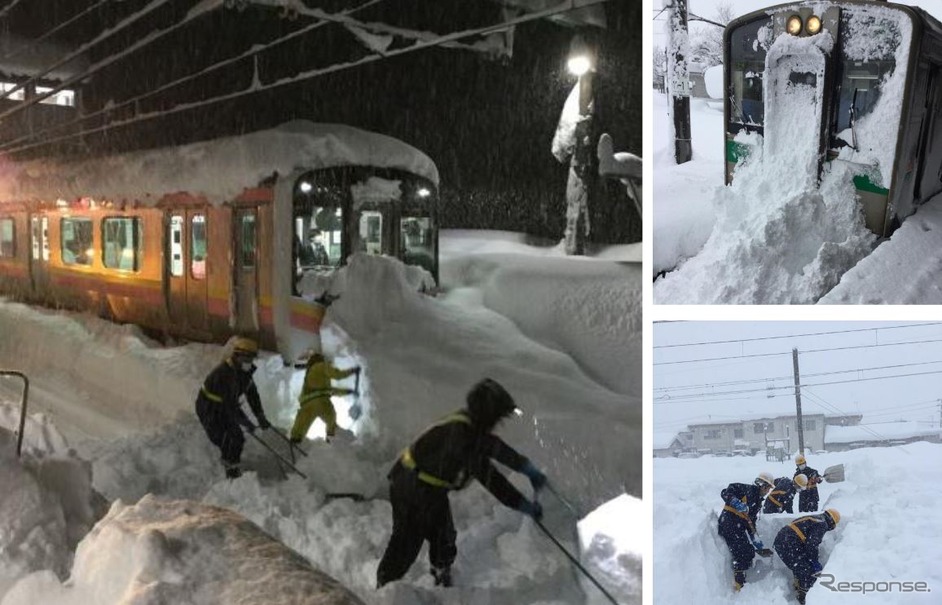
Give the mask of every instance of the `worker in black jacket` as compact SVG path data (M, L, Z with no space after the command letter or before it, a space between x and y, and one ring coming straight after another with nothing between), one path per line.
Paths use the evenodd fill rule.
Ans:
M808 487L799 494L799 512L816 512L819 504L819 497L817 485L821 483L823 479L817 470L807 466L805 455L799 454L795 458L796 466L796 471L793 475L804 474L808 481Z
M225 361L212 370L205 380L196 399L196 412L207 435L213 444L220 448L222 461L228 478L235 478L241 476L240 461L244 444L243 427L251 432L256 428L241 408L240 399L244 394L261 429L266 429L271 426L265 416L253 377L255 369L254 362L258 352L258 343L250 338L240 337L234 339L232 353Z
M823 514L801 517L779 531L774 542L774 549L785 564L794 574L793 585L795 589L798 602L803 605L808 591L812 587L823 568L819 560L819 547L826 532L834 529L840 521L840 515L836 509L827 509Z
M745 573L751 566L756 552L768 557L772 553L766 549L756 533L756 520L762 506L763 499L774 486L773 477L768 473L764 472L759 474L752 485L740 483L732 483L720 493L725 505L719 517L718 533L725 540L732 555L732 562L735 590L739 591L746 582Z
M805 489L808 483L807 477L801 473L793 477L795 478L782 477L775 480L773 490L766 496L762 513L766 514L783 513L781 512L793 513L793 501L795 494Z
M491 459L528 476L534 489L538 491L546 482L546 477L527 459L491 433L502 419L518 411L510 394L496 381L487 378L474 386L467 395L467 407L447 416L427 429L403 452L389 474L393 522L391 538L377 570L377 587L403 577L418 555L424 542L429 541L429 557L436 585L451 586L451 566L456 556L456 535L448 498L449 491L463 489L473 477L477 479L504 505L539 519L543 512L538 502L528 500L493 466Z

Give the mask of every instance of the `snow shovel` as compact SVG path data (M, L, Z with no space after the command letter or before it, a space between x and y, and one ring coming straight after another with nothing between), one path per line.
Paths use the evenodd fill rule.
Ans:
M355 399L354 403L350 408L348 413L351 419L357 421L362 414L362 409L360 405L359 396L360 368L358 368L355 375L355 386L353 392Z
M534 519L535 523L541 530L554 544L570 561L573 565L589 579L609 601L615 605L619 605L617 601L583 565L569 552L543 524L541 521Z
M566 500L553 486L548 480L543 487L545 489L551 494L567 509L578 519L582 518L581 517L576 510L573 505Z
M843 464L838 464L827 468L823 474L824 479L829 483L838 482L843 482L845 478L844 468Z
M272 431L276 434L283 440L288 443L292 456L292 463L294 460L294 450L296 450L301 454L306 457L308 455L306 451L301 448L300 445L293 442L289 439L279 430L273 427L272 426Z
M289 461L282 456L263 440L252 432L247 433L272 454L278 461L303 478L307 480L307 477Z

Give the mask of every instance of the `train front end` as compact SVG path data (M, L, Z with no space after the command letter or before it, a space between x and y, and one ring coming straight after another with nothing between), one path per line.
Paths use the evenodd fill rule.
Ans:
M743 16L728 25L724 36L726 183L732 183L737 166L755 154L788 170L789 178L779 186L790 187L804 179L817 184L823 172L842 162L848 165L868 229L879 235L888 235L893 217L911 213L912 193L902 181L916 177L899 159L909 129L911 94L914 84L916 50L921 24L909 7L865 1L799 3L776 6Z

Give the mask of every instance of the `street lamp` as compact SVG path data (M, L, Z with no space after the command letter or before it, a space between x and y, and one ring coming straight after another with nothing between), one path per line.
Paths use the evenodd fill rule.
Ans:
M578 107L579 115L575 130L575 143L570 163L569 180L567 184L567 223L565 237L566 254L583 254L588 230L589 169L591 148L589 144L591 120L593 111L593 98L592 86L596 60L594 51L586 42L582 35L576 33L571 42L567 66L570 72L579 78L579 100Z

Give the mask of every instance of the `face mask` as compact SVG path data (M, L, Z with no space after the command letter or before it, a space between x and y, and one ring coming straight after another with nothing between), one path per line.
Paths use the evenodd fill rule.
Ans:
M803 469L807 466L805 464L801 464L799 465L798 466L799 469Z

